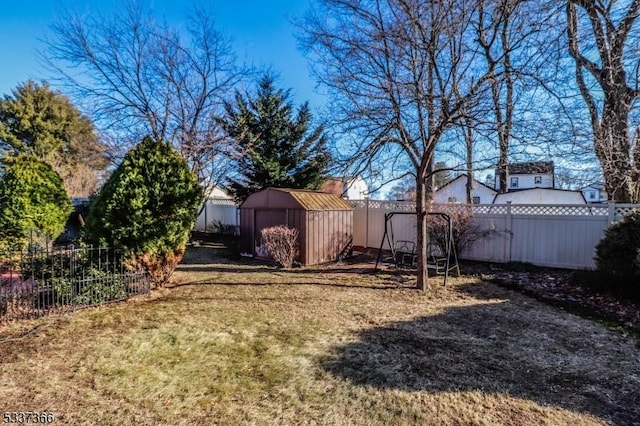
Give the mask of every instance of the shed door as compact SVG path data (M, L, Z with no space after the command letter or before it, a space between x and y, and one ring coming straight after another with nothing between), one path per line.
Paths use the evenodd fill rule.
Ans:
M255 232L254 237L254 256L265 258L269 256L266 251L262 246L261 241L261 233L262 229L279 225L287 225L286 220L286 209L275 209L271 210L255 210L255 224L254 228Z

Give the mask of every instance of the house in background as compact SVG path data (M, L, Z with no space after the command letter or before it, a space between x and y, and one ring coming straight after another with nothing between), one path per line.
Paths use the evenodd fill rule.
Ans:
M439 204L448 203L466 203L466 196L467 174L462 174L456 178L437 190L434 195L434 202ZM473 179L472 188L472 200L473 204L491 204L493 201L497 193L494 189L489 187L477 180Z
M554 165L553 161L540 161L538 162L526 162L509 164L507 168L507 185L506 192L535 188L555 188L554 175ZM495 189L500 193L500 181L499 170L496 169L495 178Z
M604 183L597 182L581 188L581 192L582 192L587 203L602 203L608 201L608 197L605 188Z
M357 176L356 177L336 178L331 178L327 179L320 190L322 192L333 194L349 200L361 200L368 197L368 186L364 180L361 177Z
M556 204L561 205L586 204L582 191L565 190L549 188L533 188L523 190L504 193L496 195L493 204L505 204L510 203L516 205L543 205Z

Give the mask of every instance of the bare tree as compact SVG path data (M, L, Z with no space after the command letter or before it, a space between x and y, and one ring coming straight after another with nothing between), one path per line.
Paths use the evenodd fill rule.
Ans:
M188 18L185 32L154 19L152 11L143 7L140 2L128 1L125 6L112 16L94 16L65 11L52 26L52 37L46 41L45 60L66 87L89 109L97 124L117 141L121 152L146 135L172 142L189 162L192 168L204 183L215 183L225 171L223 166L230 163L219 159L227 152L228 140L223 137L211 116L220 112L222 105L245 75L245 70L237 67L230 40L216 29L211 15L202 9L195 9Z
M606 190L610 200L622 202L638 202L640 198L640 146L636 138L631 138L629 117L640 94L640 51L636 48L640 41L635 24L640 14L640 0L617 1L613 0L570 0L566 6L569 52L575 63L576 69L575 77L580 92L589 112L595 151L604 173Z
M485 59L490 66L495 68L502 67L501 79L492 79L490 86L493 109L495 118L499 151L498 172L499 192L507 192L507 173L509 145L513 120L514 96L514 71L512 67L511 55L510 24L514 10L518 6L519 0L505 0L489 1L479 0L478 40L482 47ZM466 125L465 139L472 137L472 126ZM490 25L491 21L496 21L498 25ZM467 140L467 147L471 141Z
M473 200L473 192L474 180L473 176L474 172L474 151L475 133L472 118L468 116L463 121L465 122L461 128L465 145L465 164L466 182L465 186L466 204L472 204Z
M527 129L528 116L540 116L534 112L548 110L550 106L540 102L531 102L532 91L544 91L547 99L557 97L549 80L548 71L557 60L562 32L557 29L559 17L557 2L545 0L536 1L518 0L478 0L477 41L482 46L483 56L488 65L496 70L497 77L490 82L490 98L486 101L497 141L499 156L497 167L499 193L507 191L507 171L514 132L517 128L527 136L529 146L532 139L539 143L539 137L533 129ZM521 109L521 115L516 115L516 109Z
M320 82L327 87L334 98L333 108L336 122L346 132L356 133L362 142L353 147L354 159L374 159L386 154L408 157L415 171L417 227L418 266L417 288L426 291L428 282L426 266L427 224L435 148L447 132L460 122L488 81L495 77L495 68L479 60L481 54L472 23L478 17L477 2L464 0L427 1L413 0L319 0L319 7L308 14L302 25L304 33L301 41L316 64L315 71Z

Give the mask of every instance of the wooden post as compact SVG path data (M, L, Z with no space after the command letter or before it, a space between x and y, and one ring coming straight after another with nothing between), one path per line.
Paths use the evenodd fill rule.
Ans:
M512 248L512 240L513 236L512 227L512 202L507 200L506 223L506 227L505 231L507 234L505 237L505 263L511 262Z
M615 215L616 207L615 202L610 202L608 205L608 226L609 226L615 222Z
M369 197L368 197L366 198L365 199L365 248L369 248Z

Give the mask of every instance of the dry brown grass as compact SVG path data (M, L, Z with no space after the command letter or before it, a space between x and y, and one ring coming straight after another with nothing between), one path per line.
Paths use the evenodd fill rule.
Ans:
M78 312L72 315L10 325L0 336L1 411L54 411L61 424L473 424L535 425L630 424L640 418L640 352L629 336L470 277L457 279L435 296L422 295L410 288L411 278L388 271L375 277L358 268L278 270L256 265L196 264L180 266L174 277L175 287L157 292L147 299ZM22 338L12 339L38 327Z

